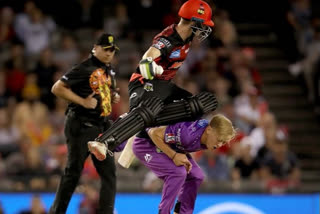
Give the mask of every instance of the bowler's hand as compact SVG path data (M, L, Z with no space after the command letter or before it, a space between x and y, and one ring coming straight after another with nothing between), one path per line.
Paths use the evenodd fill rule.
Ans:
M188 159L186 155L181 153L176 153L176 154L173 159L174 164L177 166L181 166L183 165L186 169L188 174L190 172L192 168L192 164L191 163Z
M95 109L97 105L97 98L96 100L93 96L95 95L95 92L94 92L87 97L88 98L83 99L83 101L82 106L88 109Z

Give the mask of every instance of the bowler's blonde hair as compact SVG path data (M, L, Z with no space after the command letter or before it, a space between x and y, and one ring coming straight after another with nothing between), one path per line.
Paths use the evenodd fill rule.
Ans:
M210 122L210 126L214 129L217 135L218 142L221 142L226 143L230 141L235 137L236 133L236 131L233 126L231 121L227 118L221 114L216 114L218 115L214 115Z

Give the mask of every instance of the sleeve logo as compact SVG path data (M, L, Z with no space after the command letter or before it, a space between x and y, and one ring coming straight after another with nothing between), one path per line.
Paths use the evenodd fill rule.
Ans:
M153 45L155 48L160 49L167 47L170 47L171 45L170 41L164 38L160 38L157 42L157 43Z
M207 120L203 119L201 120L200 120L196 122L196 126L199 128L204 128L205 127L209 125L207 124L209 124Z
M165 46L165 44L160 41L158 41L154 46L155 48L160 49L164 48Z
M147 153L146 153L144 157L146 162L149 163L151 161L152 157L152 155L151 155Z
M175 135L172 133L166 133L165 136L165 142L169 144L175 143Z
M159 41L161 41L165 46L170 47L171 45L170 41L164 38L160 38Z

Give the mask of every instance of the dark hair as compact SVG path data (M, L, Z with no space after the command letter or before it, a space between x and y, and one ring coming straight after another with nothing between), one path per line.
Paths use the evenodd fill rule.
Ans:
M188 24L192 21L191 20L183 18L181 18L181 23L184 24Z

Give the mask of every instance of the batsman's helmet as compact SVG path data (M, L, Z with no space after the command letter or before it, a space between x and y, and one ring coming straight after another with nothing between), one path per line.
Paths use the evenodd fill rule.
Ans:
M183 4L180 9L178 15L183 18L189 20L197 22L199 22L204 25L211 27L213 27L215 23L211 20L212 16L212 11L209 5L205 1L201 0L189 0Z

